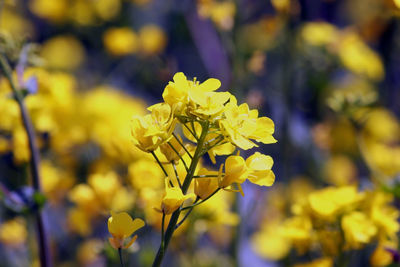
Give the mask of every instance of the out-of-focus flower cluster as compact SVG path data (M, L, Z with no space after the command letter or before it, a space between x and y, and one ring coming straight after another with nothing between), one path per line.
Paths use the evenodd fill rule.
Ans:
M264 257L275 260L284 259L293 248L299 256L307 254L326 258L331 263L326 266L333 266L333 262L351 251L359 250L372 245L377 245L376 250L371 256L371 263L375 266L382 266L381 257L391 258L391 250L395 250L398 244L397 235L400 226L398 222L399 212L393 204L393 196L380 190L373 190L359 191L355 185L325 187L321 189L315 189L305 178L293 180L287 188L283 187L268 197L267 203L269 208L264 215L266 219L262 222L260 231L253 236L253 245L255 250ZM285 215L289 210L290 216ZM285 194L291 198L284 198Z

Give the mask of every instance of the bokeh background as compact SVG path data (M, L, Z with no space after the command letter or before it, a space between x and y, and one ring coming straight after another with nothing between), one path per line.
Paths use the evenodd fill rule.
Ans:
M240 103L245 102L275 122L275 137L279 143L267 146L261 145L258 150L273 157L276 182L271 188L244 184L245 197L229 193L222 193L195 210L186 224L176 235L166 257L165 266L288 266L308 263L323 256L323 260L305 266L330 266L337 255L345 254L349 261L340 264L335 259L335 266L388 266L397 254L398 213L395 202L400 193L398 182L400 166L400 1L396 0L186 0L0 0L1 51L20 72L16 74L19 84L29 92L25 100L36 131L42 157L41 170L45 202L43 210L51 241L52 258L56 266L118 266L118 254L108 243L107 220L110 210L125 211L146 221L146 227L139 231L139 238L124 256L128 266L149 266L159 245L161 215L155 211L163 192L163 174L152 158L133 147L130 135L130 117L145 114L147 106L162 101L162 91L178 70L202 82L211 76L221 80L223 89L236 95ZM43 199L31 193L29 170L30 153L16 102L11 98L9 84L2 78L0 82L0 179L1 183L0 228L0 266L39 266L33 215ZM347 186L371 193L374 200L378 191L384 194L379 209L389 217L385 236L370 234L350 248L334 243L343 253L330 252L323 240L336 240L330 235L322 236L319 231L326 223L286 222L294 218L312 193L325 188L335 190ZM347 233L343 224L331 224L327 228ZM371 213L365 212L361 220L370 219L381 229ZM373 259L374 251L383 247L380 254Z

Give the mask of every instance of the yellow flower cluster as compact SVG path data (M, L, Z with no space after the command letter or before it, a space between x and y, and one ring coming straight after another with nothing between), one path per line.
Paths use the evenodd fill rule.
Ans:
M359 192L355 186L328 187L316 190L305 180L294 180L289 188L280 190L270 197L268 201L269 209L266 214L266 219L261 226L261 230L253 236L253 246L256 252L263 257L276 260L286 257L293 247L300 255L310 253L324 257L323 261L327 261L327 266L333 266L333 261L347 251L361 249L370 244L379 244L377 250L384 248L395 248L397 244L397 233L400 228L398 220L400 214L396 208L392 205L393 197L379 190ZM291 194L291 199L286 199L282 197L286 193ZM288 208L291 212L290 217L285 217L285 212ZM378 261L376 255L374 263Z
M183 73L177 73L166 87L162 95L165 102L156 104L148 108L151 113L144 116L135 115L132 119L131 130L134 145L140 149L153 155L166 175L165 182L165 194L159 210L166 214L170 214L180 208L185 200L196 197L204 201L208 199L220 189L242 192L241 184L247 180L253 183L263 186L271 186L276 178L271 170L273 163L272 158L257 152L245 159L238 155L232 155L236 147L247 150L257 146L257 142L268 144L277 142L273 137L274 129L274 124L272 120L266 117L258 117L258 111L249 109L247 104L238 105L235 97L228 92L218 92L217 90L221 85L219 80L211 78L201 83L195 79L189 81ZM220 167L218 172L209 171L198 164L199 158L207 152L215 164L215 155L230 155ZM182 174L177 171L171 175L163 166L168 164L174 167L183 165L186 172ZM184 144L179 133L180 130L192 144ZM191 184L194 184L194 193L185 194ZM163 156L166 161L158 159ZM194 177L195 182L191 183Z
M163 172L151 156L132 146L129 120L133 114L144 114L145 106L142 101L122 93L111 86L103 85L84 92L78 92L77 83L74 76L61 71L47 71L41 68L27 68L22 81L37 80L37 93L26 95L25 102L37 134L38 142L42 149L49 152L43 156L40 168L43 192L52 205L59 205L68 200L73 204L66 213L69 230L79 235L87 236L91 234L97 222L112 210L117 212L134 208L138 212L142 212L147 223L156 228L160 228L161 223L159 214L152 208L160 205L164 189ZM21 166L30 160L27 136L23 128L17 103L10 97L11 90L6 79L0 79L0 110L3 114L0 119L0 154L12 154L16 166ZM231 212L228 204L231 200L227 195L222 194L212 201L219 207L219 212L202 220L208 227L237 223L236 215ZM170 153L167 161L181 161L166 143L163 147L166 154ZM185 160L190 160L189 156L183 153L176 139L169 141L178 149ZM180 164L175 168L181 178L187 174L184 166ZM200 213L206 214L214 212L213 206L205 205ZM172 166L164 166L171 177L175 173ZM228 221L223 220L226 214L233 218ZM82 174L82 162L85 167ZM143 177L152 177L144 180Z
M145 55L156 55L162 52L166 45L167 41L167 37L165 33L159 26L152 24L148 24L141 28L138 33L127 27L113 28L107 29L103 36L103 42L107 51L112 55L117 56L121 56L133 54L137 53L139 54L143 53Z
M384 68L383 63L378 54L368 46L358 33L350 29L341 30L334 25L324 22L312 22L304 24L300 31L300 38L306 42L304 43L314 46L324 46L331 52L336 55L337 55L343 66L358 75L365 77L374 81L380 81L384 76Z

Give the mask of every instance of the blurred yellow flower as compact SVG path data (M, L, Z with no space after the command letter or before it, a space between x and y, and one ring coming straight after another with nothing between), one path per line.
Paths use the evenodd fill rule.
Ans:
M41 51L41 55L46 63L47 67L52 68L66 70L73 70L81 65L85 58L85 50L83 46L79 40L74 37L70 35L60 35L47 40L43 45Z
M345 67L354 72L358 74L363 75L373 80L378 81L382 79L384 75L384 67L381 59L377 53L367 46L359 36L355 33L345 33L340 40L338 54L340 59Z
M51 0L30 0L29 3L29 8L33 14L34 14L42 18L44 18L56 23L65 22L63 21L67 18L68 8L68 1L66 0L59 0L55 1Z
M138 51L139 45L139 41L136 33L126 26L122 28L111 28L107 29L103 36L103 42L108 52L113 55L118 56L122 56L134 53Z
M341 223L344 232L344 236L346 241L347 246L352 249L358 249L362 246L370 242L373 237L377 234L377 228L369 219L363 212L354 211L350 213L343 216Z
M334 266L334 262L333 259L329 258L321 258L319 259L313 260L312 262L301 264L296 264L292 267L332 267Z
M284 232L279 230L279 222L269 224L265 227L259 232L254 235L251 240L252 246L256 253L262 257L267 259L274 260L278 260L282 259L287 256L292 246L289 238L288 238L282 233Z
M167 43L167 37L163 30L158 26L156 25L151 24L143 27L139 30L139 34L140 46L142 52L147 55L152 55L161 53L164 49Z
M98 17L99 17L103 20L107 21L110 20L118 15L120 11L121 7L121 1L111 0L97 0L95 1L91 1L92 6Z
M15 218L13 219L5 222L0 225L0 242L4 244L5 245L16 247L17 246L23 245L26 241L28 235L27 228L25 221L21 218Z
M396 250L396 246L390 245L391 244L387 244L383 243L379 243L377 247L375 249L370 258L370 263L372 267L382 267L389 266L393 261L393 254L388 250L391 249Z
M102 251L104 248L104 243L102 240L98 239L89 239L81 244L78 248L77 257L79 263L83 266L88 266L96 264L96 262L100 259Z
M308 43L315 46L321 46L328 45L332 44L338 39L339 35L338 29L334 25L324 22L310 22L304 24L301 30L301 37Z
M333 185L338 186L343 186L355 183L357 175L357 169L355 165L351 159L346 156L342 155L334 155L325 163L324 170L325 176L327 181Z
M110 243L115 249L126 248L130 247L137 238L137 234L126 244L124 244L125 239L132 235L134 232L141 228L145 225L144 221L138 218L133 220L129 214L125 212L117 213L111 212L111 216L108 220L108 229L112 237L108 239Z
M333 187L328 187L311 193L308 197L309 204L312 211L316 215L328 220L334 219L336 215L341 212L345 209L351 209L352 205L356 204L362 199L364 195L358 192L356 186L346 186L337 188Z
M13 10L4 6L0 11L0 32L10 34L11 36L27 38L30 37L32 38L34 34L34 29L30 22L25 18Z

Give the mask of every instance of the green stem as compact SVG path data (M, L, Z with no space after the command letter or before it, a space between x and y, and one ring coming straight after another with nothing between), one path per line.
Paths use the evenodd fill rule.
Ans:
M217 175L195 175L197 176L193 176L193 178L216 178L220 176Z
M197 145L194 155L189 168L189 171L186 176L184 182L182 186L182 194L186 194L194 175L197 166L199 161L202 156L204 143L205 143L205 139L207 135L209 126L209 122L202 123L202 132ZM181 211L180 209L177 209L171 216L167 229L164 235L164 246L161 244L153 263L152 267L157 267L161 265L163 259L165 254L165 252L171 239L180 215Z
M209 199L217 193L220 189L221 188L217 188L215 191L206 198L199 202L192 205L181 208L181 211L188 209L194 208L194 207L199 205L203 203Z
M191 159L193 159L193 157L182 142L181 141L175 134L176 133L172 133L172 134L177 141L182 147Z
M172 164L175 174L177 180L180 188L182 189L182 185L177 171L176 166L172 161L171 165Z
M192 211L194 207L193 205L190 209L185 215L180 222L176 224L175 229L176 229L183 224L183 223L188 217ZM198 203L196 202L201 198L197 197L194 203Z
M195 133L193 133L193 131L184 123L181 124L192 134L192 135L196 140L197 142L198 140L198 139Z
M151 151L151 153L159 165L166 177L168 177L168 174L160 161L156 155L154 151ZM171 179L169 182L172 187L173 187L173 182L172 184Z
M159 165L166 177L167 176L168 178L168 174L164 168L162 164L156 155L154 151L151 151L151 153Z
M40 155L38 147L36 142L34 129L23 100L23 97L20 91L14 83L12 76L12 71L4 55L0 55L0 66L4 74L9 82L15 98L18 104L21 114L23 124L27 134L30 152L31 152L31 160L30 164L31 170L33 187L36 192L41 192L40 174L39 170L40 162ZM42 267L48 267L52 266L50 259L50 252L48 238L44 222L42 213L39 209L36 213L36 224L38 235L39 242L39 246L40 262Z
M172 144L169 142L168 143L168 144L177 155L182 162L184 166L186 171L187 171L188 173L189 169L186 163L182 157Z

